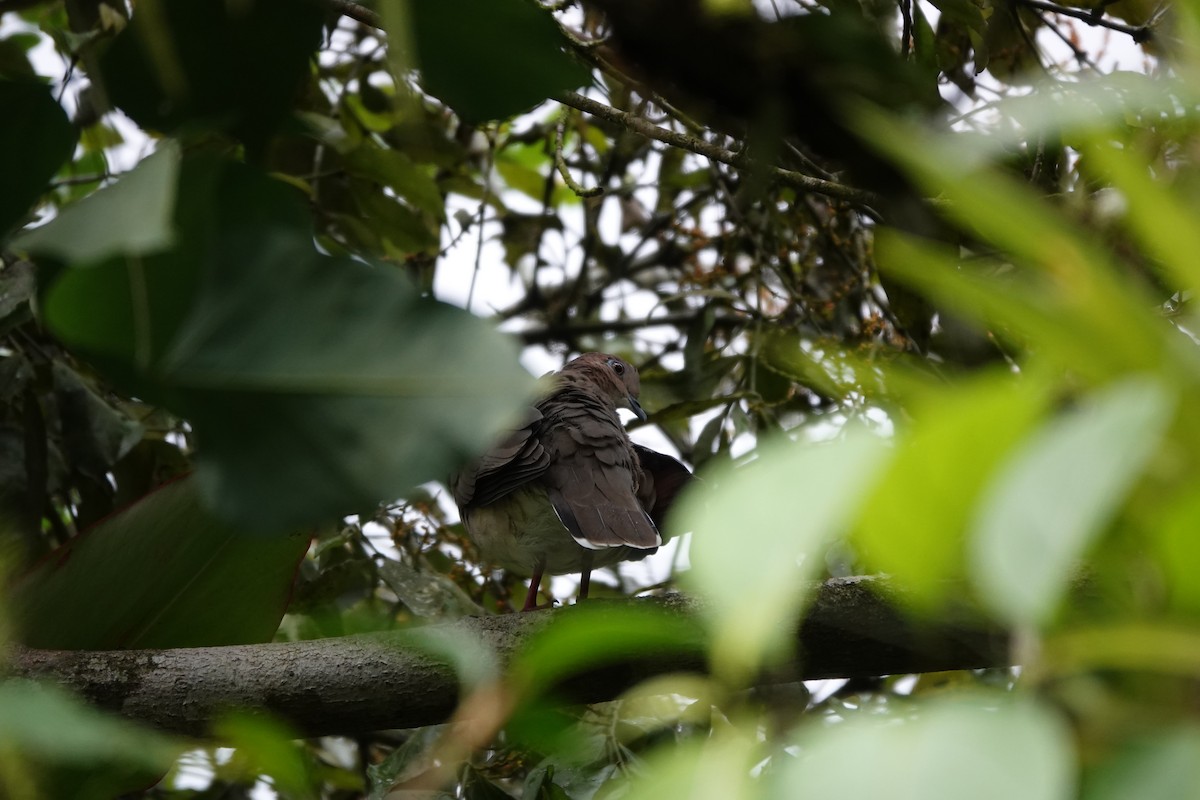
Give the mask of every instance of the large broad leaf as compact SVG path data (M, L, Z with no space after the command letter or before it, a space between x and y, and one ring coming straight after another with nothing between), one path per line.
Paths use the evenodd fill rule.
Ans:
M220 0L158 0L138 3L132 20L100 58L100 76L110 99L142 127L169 133L183 128L209 127L229 131L243 140L251 152L257 152L290 111L293 101L309 71L309 61L320 42L326 10L317 0L253 0L231 3Z
M16 582L7 604L21 641L32 647L63 649L166 648L259 642L271 639L287 605L298 565L308 548L308 533L266 538L221 522L202 507L194 478L186 478L163 487L55 550Z
M893 235L879 238L881 267L944 305L986 322L1021 327L1036 335L1036 346L1061 351L1072 348L1080 357L1065 360L1068 369L1095 372L1111 364L1124 371L1160 369L1168 340L1160 321L1147 311L1155 302L1142 286L1115 264L1110 252L1057 208L1018 179L987 166L988 144L970 136L941 134L878 113L859 109L861 133L908 171L920 187L945 199L944 212L985 241L998 247L1024 268L1010 279L983 280L977 269L959 268L948 255ZM927 254L935 257L934 269L918 259Z
M422 296L396 268L318 254L300 194L252 168L208 158L185 161L180 170L175 217L175 246L145 257L115 257L88 268L61 270L42 295L44 318L57 335L96 362L129 393L173 409L193 424L198 446L198 479L208 503L224 517L256 530L284 530L349 513L394 498L419 483L444 476L467 455L483 448L521 403L533 384L517 362L515 345L475 316ZM108 191L128 213L155 213L154 208L128 208L118 184ZM77 219L61 233L74 237L82 222ZM58 219L45 226L47 242L55 236ZM87 213L106 213L99 201Z
M547 11L526 0L409 0L409 17L423 88L452 107L463 119L474 122L507 118L536 106L557 92L582 86L590 78L587 70L563 51L565 40Z
M49 87L38 82L0 80L0 108L4 109L5 122L0 127L0 182L3 186L0 196L0 240L27 213L59 168L73 153L77 135L61 106L54 100Z
M1086 796L1089 800L1119 800L1135 797L1139 800L1174 800L1178 798L1195 797L1200 786L1200 731L1192 724L1168 730L1143 734L1127 745L1113 758L1106 761L1095 772L1090 791Z
M761 445L754 461L743 467L726 469L708 476L716 489L709 494L694 492L686 496L677 518L681 530L693 530L692 569L683 575L690 587L708 598L704 610L713 629L713 664L724 677L736 681L746 678L767 658L780 655L793 638L809 583L823 569L826 547L847 522L858 500L872 486L872 479L889 455L884 441L858 429L841 441L824 445L802 445L786 440Z
M964 538L979 496L998 464L1036 423L1048 404L1050 392L1043 375L1035 371L1019 376L997 371L984 373L950 390L942 390L912 410L912 425L897 433L895 458L865 506L855 541L872 568L890 574L905 587L904 597L924 606L940 601L953 585L949 579L965 577Z
M617 795L630 800L657 800L661 798L687 798L691 800L747 800L764 796L747 777L762 758L762 751L754 735L747 731L734 729L722 731L705 740L690 741L681 746L660 748L651 754L646 767L635 772L628 781L630 789ZM784 793L778 797L798 797Z
M282 234L272 237L255 234L229 243L208 265L213 289L202 293L192 315L162 365L167 379L186 392L184 414L195 424L200 449L200 478L219 511L246 519L287 524L372 505L395 496L421 482L443 476L506 421L531 382L517 365L515 348L483 322L455 308L425 298L395 270L320 256L308 244Z
M1073 758L1068 731L1061 721L1042 707L1006 698L960 698L921 705L907 720L896 713L859 715L837 726L815 720L798 738L800 756L776 773L777 797L836 797L842 800L864 800L885 797L930 800L1011 800L1064 800L1073 796Z
M14 246L53 256L78 265L97 263L116 254L132 256L152 253L169 247L173 238L172 220L179 169L179 147L169 139L154 153L116 183L91 195L64 209L51 223L32 230L14 242Z
M84 800L118 797L155 783L185 747L185 743L95 710L58 687L14 679L0 683L0 792L6 797L69 797ZM36 774L38 793L22 794L20 790L31 785L25 782ZM17 789L11 795L2 790Z
M1092 274L1105 272L1102 263L1073 265L1089 277L1079 280L1032 270L1010 270L978 263L964 263L957 250L932 245L928 242L884 228L875 239L879 268L919 290L939 305L989 326L1000 338L1033 350L1042 358L1097 384L1130 373L1160 369L1172 343L1170 329L1148 311L1152 304L1129 306L1129 300L1139 293L1131 292L1111 306L1107 304L1112 282L1100 279L1104 291L1093 291L1086 286Z
M1074 566L1113 515L1155 451L1171 419L1172 397L1159 383L1130 380L1086 399L1081 405L1044 425L1006 464L984 495L971 535L970 567L985 602L1006 621L1015 625L1045 624L1071 581Z

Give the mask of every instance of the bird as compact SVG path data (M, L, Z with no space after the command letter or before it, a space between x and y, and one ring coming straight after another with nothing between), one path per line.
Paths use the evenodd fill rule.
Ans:
M617 411L627 407L643 422L648 417L639 402L640 381L637 370L629 362L610 354L589 351L572 360L551 377L549 389L499 443L451 479L451 490L465 528L484 560L531 580L522 611L535 610L543 574L581 573L579 599L588 597L591 569L646 557L664 543L660 530L668 508L692 475L677 459L630 442Z

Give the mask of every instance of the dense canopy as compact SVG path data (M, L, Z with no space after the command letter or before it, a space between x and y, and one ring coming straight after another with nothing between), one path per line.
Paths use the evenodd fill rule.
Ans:
M1197 792L1200 560L1200 355L1195 334L1200 18L1193 3L1133 0L1075 6L1036 0L565 0L136 0L0 0L0 569L5 574L0 633L15 667L68 662L44 651L138 651L142 663L106 661L125 697L154 698L138 669L188 662L193 647L266 680L301 680L280 665L324 637L347 644L338 692L375 662L353 633L405 630L401 658L444 671L426 708L453 710L455 725L372 731L354 723L299 739L287 703L342 703L322 680L262 691L267 716L244 699L197 729L154 730L108 699L11 678L0 682L0 796L22 797L198 796L381 797L406 789L462 798L863 797L1177 798ZM440 624L520 606L523 581L481 560L444 489L447 478L521 416L541 373L591 349L618 354L638 368L648 422L630 425L635 440L682 457L703 478L667 520L676 541L650 560L599 572L591 596L661 595L677 588L699 601L682 615L645 601L539 612L548 622ZM796 648L872 631L882 663L961 670L896 676ZM881 573L888 616L867 602L839 617L831 578ZM643 665L588 692L570 682L633 658ZM954 649L946 630L981 631L1012 648ZM420 696L421 685L360 687L358 700ZM805 684L817 662L849 680Z

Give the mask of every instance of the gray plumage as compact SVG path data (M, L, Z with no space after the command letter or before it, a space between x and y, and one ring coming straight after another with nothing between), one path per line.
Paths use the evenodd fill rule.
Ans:
M632 445L616 411L624 406L645 417L637 400L640 384L636 369L616 356L591 352L573 360L555 375L552 389L528 413L521 426L452 481L452 491L467 530L485 560L533 579L525 608L534 607L541 574L582 573L580 597L586 597L590 569L647 556L663 543L652 513L670 501L655 491L653 476L643 472L642 461L652 459L660 466L667 464L671 498L691 474L675 459Z

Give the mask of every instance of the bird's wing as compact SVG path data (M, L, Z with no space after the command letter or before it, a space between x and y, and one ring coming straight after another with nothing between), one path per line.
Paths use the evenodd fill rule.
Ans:
M684 487L695 478L684 464L672 457L637 444L633 444L633 449L638 458L642 471L642 480L639 486L638 496L659 531L664 531L664 522L677 497Z
M616 415L584 393L561 393L540 406L549 423L543 430L543 441L550 453L550 464L541 478L553 507L566 528L581 546L591 549L621 546L643 549L657 548L662 542L658 531L636 495L640 474L637 459Z
M550 455L542 442L540 434L545 419L538 409L529 407L520 426L480 458L452 478L451 488L456 504L462 509L489 505L541 476L550 465Z

